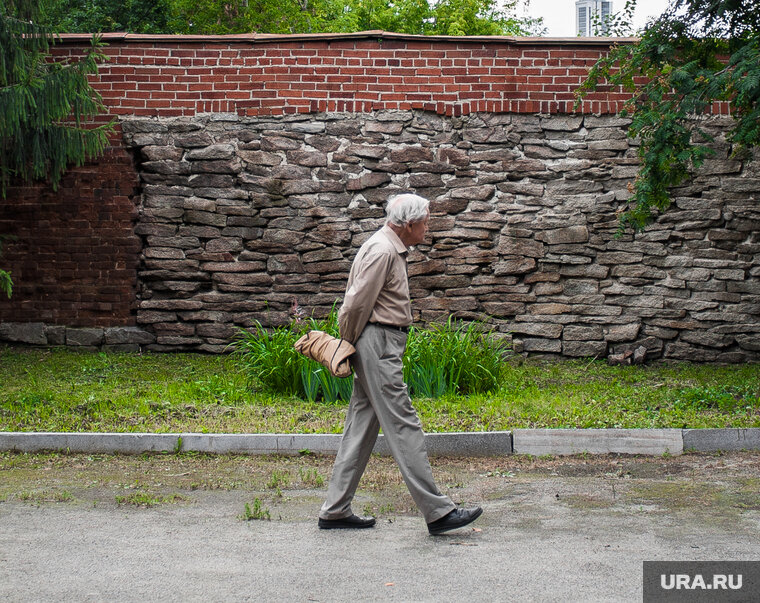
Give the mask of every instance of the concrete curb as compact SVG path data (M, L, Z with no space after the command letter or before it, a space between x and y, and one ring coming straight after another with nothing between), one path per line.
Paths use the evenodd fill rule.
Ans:
M739 450L760 450L760 428L740 428L736 429L683 429L684 448L707 452L720 450L724 451Z
M36 432L1 432L0 437L0 451L34 452L51 451L64 451L103 454L115 453L132 454L137 454L145 452L168 452L176 450L178 438L176 434L126 433L80 433Z
M426 446L431 456L496 456L512 454L542 455L599 454L614 453L648 455L681 454L685 449L706 452L741 450L760 450L760 428L735 429L516 429L512 431L425 434ZM166 434L132 433L0 432L0 451L28 452L57 451L100 454L138 454L146 452L197 452L223 454L293 454L306 450L321 454L336 454L340 443L341 434L216 434L182 433ZM389 455L390 451L381 434L374 450L378 454Z
M197 452L223 454L293 454L305 450L321 454L336 454L341 440L341 434L202 434L198 433L162 434L140 433L106 433L0 432L0 451L30 452L53 451L101 454L106 453L139 454L145 452ZM498 432L437 433L426 435L426 445L430 455L463 456L495 456L513 453L511 432ZM390 450L381 434L373 451L382 455L390 455Z
M513 434L513 452L519 454L542 455L546 454L563 455L586 453L596 454L619 453L626 453L648 455L681 454L685 448L681 429L514 429Z

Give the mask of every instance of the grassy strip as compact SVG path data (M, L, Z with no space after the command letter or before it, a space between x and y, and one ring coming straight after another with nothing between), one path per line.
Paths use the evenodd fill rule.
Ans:
M277 397L255 392L233 357L192 354L118 354L0 347L0 431L68 431L258 433L340 433L347 405L340 403L307 402L293 397ZM524 427L608 428L760 427L760 367L756 364L725 366L681 364L654 364L642 367L611 367L599 360L550 361L515 357L506 366L494 393L413 400L425 430L432 432L502 430Z

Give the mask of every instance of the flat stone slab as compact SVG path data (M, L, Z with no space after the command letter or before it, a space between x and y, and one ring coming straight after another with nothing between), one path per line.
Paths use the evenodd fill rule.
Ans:
M425 445L429 456L498 456L512 453L512 434L508 431L498 431L496 432L471 432L431 433L425 434ZM389 448L382 435L380 435L373 451L378 454L387 456L391 454Z
M760 449L760 428L743 428L729 429L683 429L683 449L704 452L723 451L756 450Z
M77 433L55 432L0 432L0 451L36 452L47 451L58 451L80 453L111 454L109 453L138 454L145 452L169 452L177 450L178 440L178 434L128 433Z
M314 453L333 454L337 452L342 435L338 434L214 434L185 433L181 435L182 441L181 448L182 452L191 451L208 453L231 454L292 454L307 450Z
M545 455L567 455L584 453L599 454L616 453L658 455L667 453L675 455L681 454L684 448L682 430L678 429L515 429L512 433L514 454Z

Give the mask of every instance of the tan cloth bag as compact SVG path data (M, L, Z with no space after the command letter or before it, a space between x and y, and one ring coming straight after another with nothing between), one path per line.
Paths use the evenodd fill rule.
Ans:
M351 374L349 358L355 351L355 347L345 340L336 338L322 331L312 330L300 338L294 345L295 349L302 354L318 362L330 371L333 376L342 378L347 377Z

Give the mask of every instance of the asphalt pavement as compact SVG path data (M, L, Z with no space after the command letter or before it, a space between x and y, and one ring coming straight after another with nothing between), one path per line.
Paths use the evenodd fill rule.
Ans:
M331 458L262 459L159 456L101 457L0 454L0 601L641 601L643 560L760 560L760 453L747 452L658 458L615 455L542 458L514 456L502 459L431 459L438 482L458 503L482 505L485 514L471 526L437 537L429 536L390 459L373 458L355 501L355 511L377 514L377 526L367 530L318 530L315 518L327 486L316 476L328 476ZM244 520L245 503L255 510L255 500L268 518ZM124 502L135 493L151 494L154 506Z

